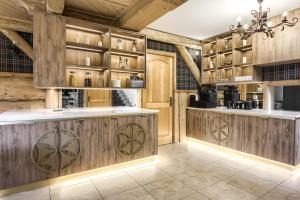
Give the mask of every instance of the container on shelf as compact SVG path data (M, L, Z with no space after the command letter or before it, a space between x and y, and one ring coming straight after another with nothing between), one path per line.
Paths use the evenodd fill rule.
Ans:
M84 87L92 87L92 76L91 72L85 72L84 79Z
M116 88L120 88L121 86L121 80L111 80L111 83L112 87Z
M105 86L104 76L103 72L97 72L96 79L96 87L101 88Z
M69 78L69 86L74 87L72 86L76 86L76 72L74 71L70 71Z
M144 80L136 80L126 79L126 86L129 88L143 88L144 86Z
M85 62L86 66L90 66L91 64L91 62L89 61L91 61L90 58L91 57L85 57Z

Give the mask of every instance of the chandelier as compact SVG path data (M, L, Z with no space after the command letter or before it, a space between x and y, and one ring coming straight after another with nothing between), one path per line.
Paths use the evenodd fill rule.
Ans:
M236 26L231 24L230 29L232 32L240 34L241 39L244 40L248 39L252 34L257 33L265 33L268 39L268 37L273 38L275 34L275 28L279 26L281 31L285 30L285 26L292 27L298 22L298 18L296 17L292 18L290 22L287 18L287 12L284 12L281 18L281 22L280 23L276 25L272 25L272 21L268 17L268 13L270 12L270 8L263 10L262 6L263 0L257 0L259 4L259 10L253 10L252 9L251 14L254 19L251 20L251 24L249 26L248 24L242 25L241 23L241 19L242 18L238 17L238 23Z

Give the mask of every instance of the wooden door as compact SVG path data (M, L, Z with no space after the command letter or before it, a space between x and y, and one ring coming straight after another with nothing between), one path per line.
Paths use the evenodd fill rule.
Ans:
M111 91L101 90L88 90L87 94L88 100L88 107L96 107L107 106L111 106Z
M172 116L173 110L172 106L173 98L173 66L173 61L173 57L161 55L151 54L147 54L147 78L146 76L147 84L147 88L144 92L143 104L145 108L155 109L159 110L158 117L158 145L172 143L173 139L173 134L172 122L173 124Z

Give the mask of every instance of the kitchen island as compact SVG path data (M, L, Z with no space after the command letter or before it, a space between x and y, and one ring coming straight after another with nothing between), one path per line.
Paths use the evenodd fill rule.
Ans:
M123 107L108 108L88 108L68 109L59 111L55 111L46 109L38 110L11 111L0 114L0 178L0 190L63 176L95 169L108 166L157 155L157 110Z
M244 110L237 110L222 108L206 109L189 107L191 108L187 108L187 136L191 138L230 149L249 154L275 161L293 166L300 164L300 112L280 111L252 110L248 111Z

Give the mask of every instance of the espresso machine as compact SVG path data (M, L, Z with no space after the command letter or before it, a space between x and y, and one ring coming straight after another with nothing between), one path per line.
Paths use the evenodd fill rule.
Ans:
M224 104L227 108L232 109L236 109L238 105L238 104L240 101L240 94L237 86L225 86L224 95Z
M190 98L190 105L191 107L206 108L216 108L217 106L217 96L216 87L215 85L207 84L208 85L203 85L199 88L198 93L197 95L191 95Z

